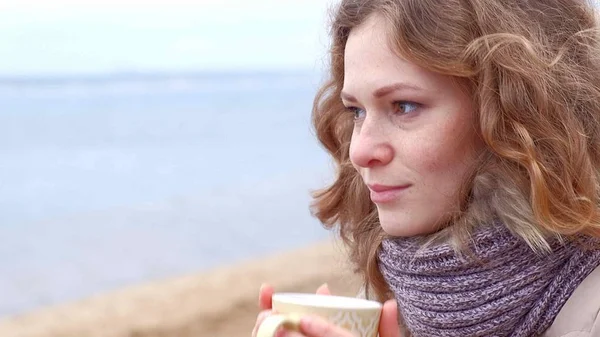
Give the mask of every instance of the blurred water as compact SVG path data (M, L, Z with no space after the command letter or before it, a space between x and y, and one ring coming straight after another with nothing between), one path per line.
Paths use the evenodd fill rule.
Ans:
M135 75L86 79L6 80L0 83L0 315L6 315L85 296L138 282L163 278L196 271L243 258L301 245L330 236L309 213L309 191L322 185L330 179L330 165L324 152L318 145L310 127L310 112L313 96L320 80L316 74L308 72L269 74L213 74L141 76Z

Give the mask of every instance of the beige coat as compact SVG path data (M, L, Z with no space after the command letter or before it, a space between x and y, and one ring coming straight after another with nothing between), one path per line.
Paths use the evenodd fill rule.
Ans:
M541 337L600 337L600 319L599 315L600 309L600 267L597 267L576 289L561 310L551 326Z

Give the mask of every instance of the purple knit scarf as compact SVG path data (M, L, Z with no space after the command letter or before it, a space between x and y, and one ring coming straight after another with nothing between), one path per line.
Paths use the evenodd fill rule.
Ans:
M428 336L454 337L477 336L509 336L513 337L538 336L548 329L564 304L576 288L600 263L600 250L583 250L573 243L560 244L557 239L551 243L552 254L537 254L521 239L515 236L503 225L498 224L479 230L473 234L472 253L477 259L457 255L449 244L435 245L422 250L417 238L392 238L384 240L379 255L379 268L396 297L401 314L409 331L414 337Z

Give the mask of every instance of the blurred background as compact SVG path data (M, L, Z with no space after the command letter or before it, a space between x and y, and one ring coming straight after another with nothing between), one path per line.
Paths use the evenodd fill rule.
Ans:
M39 1L1 0L0 5L0 265L0 316L14 315L139 283L184 275L326 239L331 237L309 213L310 191L331 180L331 164L316 140L310 124L311 103L327 61L327 12L332 0L295 0L95 1Z

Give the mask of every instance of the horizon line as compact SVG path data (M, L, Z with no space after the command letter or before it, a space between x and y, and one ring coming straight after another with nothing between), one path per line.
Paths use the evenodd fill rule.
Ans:
M79 80L86 79L91 80L96 79L100 80L105 79L121 78L125 79L129 78L133 79L138 78L154 78L156 79L170 77L195 77L203 75L237 75L276 74L289 74L308 73L312 72L319 73L323 70L316 67L302 66L297 67L249 68L206 68L184 69L129 69L105 71L87 72L43 72L21 73L0 73L0 82L47 80Z

